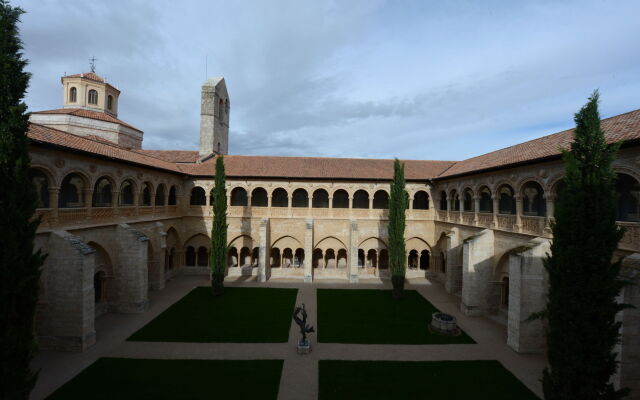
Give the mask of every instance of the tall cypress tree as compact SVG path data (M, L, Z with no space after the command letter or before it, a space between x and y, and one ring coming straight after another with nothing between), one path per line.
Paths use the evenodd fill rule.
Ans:
M551 254L544 262L549 276L549 290L546 308L543 314L547 319L548 366L543 373L543 388L546 400L559 399L565 400L616 399L626 396L627 390L615 391L610 379L617 369L616 356L612 349L620 339L619 330L622 323L614 321L616 314L625 307L615 301L625 283L620 276L620 261L612 262L613 254L623 233L616 223L616 208L615 173L611 165L620 146L607 144L600 126L598 107L598 92L594 91L587 104L575 115L574 141L569 152L565 151L563 155L566 170L565 185L557 200Z
M223 283L225 274L227 254L227 204L226 179L223 156L219 155L216 159L214 186L212 193L213 201L213 218L211 234L211 243L210 266L212 273L212 293L217 296L223 294Z
M406 250L404 236L406 221L406 210L408 202L408 195L405 189L404 166L397 158L394 162L394 177L390 187L389 210L388 230L389 242L389 260L394 298L401 298L403 294L406 270Z
M22 10L11 6L4 0L0 0L0 176L3 187L0 194L0 272L0 398L27 399L38 375L30 370L30 362L36 348L33 332L34 316L37 301L41 268L44 258L40 251L34 252L34 238L39 221L32 218L38 203L36 193L29 177L30 160L28 153L28 140L26 135L28 124L27 107L23 101L30 75L23 70L27 63L22 57L22 46L17 27Z

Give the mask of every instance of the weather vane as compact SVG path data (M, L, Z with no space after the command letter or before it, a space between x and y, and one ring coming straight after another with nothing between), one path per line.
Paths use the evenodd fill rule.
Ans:
M98 60L94 57L96 56L91 56L93 57L89 59L90 63L90 69L92 73L95 73L95 61L97 61Z

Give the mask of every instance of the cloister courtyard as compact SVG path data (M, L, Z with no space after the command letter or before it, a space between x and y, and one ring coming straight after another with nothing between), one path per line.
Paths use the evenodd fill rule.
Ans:
M448 399L474 398L479 399L535 399L541 396L540 376L546 362L543 355L519 354L506 346L506 327L499 317L468 317L460 312L460 298L423 278L409 279L403 300L392 300L388 280L372 280L353 285L343 281L320 280L312 283L276 278L260 285L249 276L227 281L225 295L217 298L211 297L208 277L180 275L168 281L165 290L149 292L149 311L138 314L106 313L96 320L97 343L82 353L40 351L33 366L41 371L32 398L197 398L308 399L377 398L411 399L428 394ZM296 349L300 329L291 319L294 306L304 303L309 314L308 322L317 330L309 336L313 348L310 354L299 355ZM427 328L431 314L438 310L454 315L462 332L452 337L434 334Z

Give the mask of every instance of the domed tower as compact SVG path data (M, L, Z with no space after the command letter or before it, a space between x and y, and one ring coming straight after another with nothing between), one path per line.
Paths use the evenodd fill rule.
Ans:
M117 118L119 90L105 81L104 79L93 72L63 76L61 79L64 90L63 108L78 108L96 111L103 112Z
M203 158L213 154L228 154L228 138L230 105L229 98L224 78L220 77L218 78L210 78L202 85L201 92L201 111L200 134L200 145L199 156Z

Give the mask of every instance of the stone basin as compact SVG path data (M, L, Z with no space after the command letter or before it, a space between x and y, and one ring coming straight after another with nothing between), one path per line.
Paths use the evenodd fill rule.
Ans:
M455 317L449 314L440 312L436 312L432 314L431 329L438 333L449 335L457 335L458 331L456 319Z

